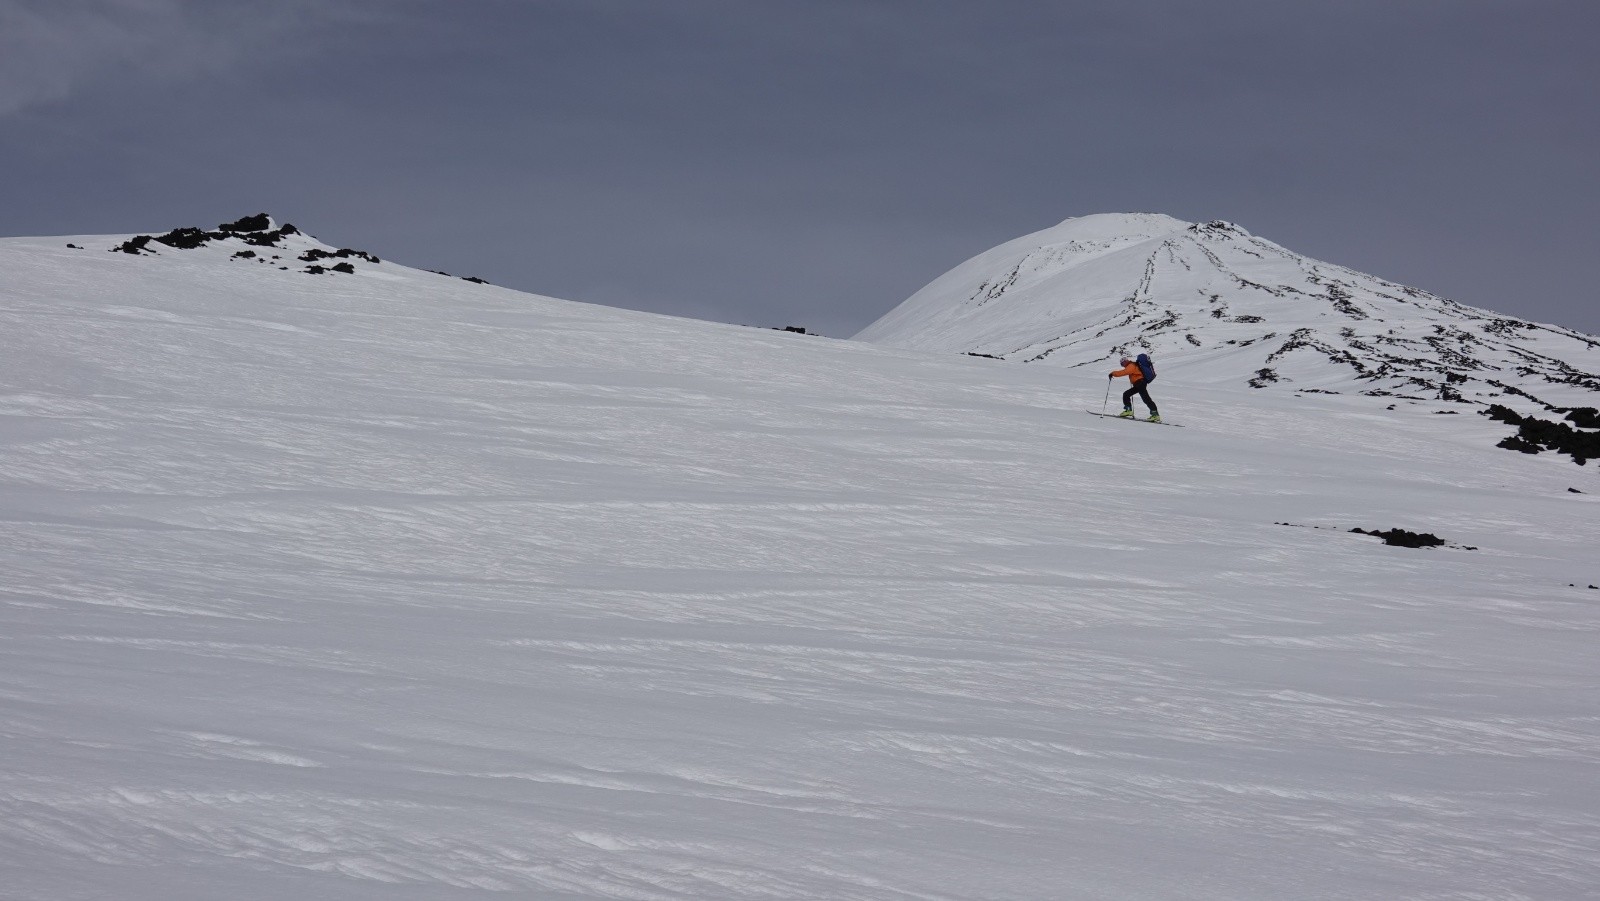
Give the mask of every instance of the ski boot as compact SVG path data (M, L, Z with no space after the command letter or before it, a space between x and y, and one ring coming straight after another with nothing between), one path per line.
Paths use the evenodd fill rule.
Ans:
M1130 419L1134 418L1134 414L1131 408L1129 409L1125 409L1120 413L1118 414L1118 418L1126 418Z
M1162 421L1159 413L1151 413L1147 419L1148 422L1157 423L1163 422Z

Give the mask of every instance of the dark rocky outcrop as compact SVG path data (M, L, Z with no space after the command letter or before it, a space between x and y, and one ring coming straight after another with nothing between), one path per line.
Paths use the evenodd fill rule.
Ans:
M175 229L154 239L158 242L177 249L193 249L203 246L213 239L218 240L228 237L227 233L213 232L205 232L195 227Z
M1374 530L1366 530L1358 527L1349 530L1353 533L1363 534L1382 538L1387 545L1411 548L1433 547L1446 545L1445 541L1437 536L1430 533L1419 533L1397 528L1392 528L1386 531Z
M463 280L477 284L489 284L486 280L476 277L458 277ZM423 270L444 276L453 278L457 278L449 273L441 270Z
M255 215L243 217L233 222L220 224L219 229L225 232L260 232L269 230L271 226L271 217L266 213L260 213Z
M311 248L301 254L298 259L305 262L314 262L325 259L336 259L360 258L372 263L378 263L382 261L376 256L367 252L348 248L340 248L336 250L329 251L318 248Z
M1584 431L1562 422L1547 420L1532 416L1524 416L1503 405L1496 404L1481 413L1494 420L1517 426L1517 432L1499 442L1496 447L1528 454L1537 454L1547 450L1569 455L1579 465L1585 465L1591 459L1600 458L1600 431ZM1594 408L1571 408L1566 419L1582 424L1594 421Z
M1431 547L1447 547L1455 549L1477 551L1478 547L1463 545L1449 545L1442 539L1430 533L1413 532L1399 528L1393 528L1386 530L1369 530L1358 527L1347 530L1350 533L1366 535L1383 539L1386 545L1412 548ZM1290 522L1275 522L1274 525L1321 530L1339 530L1338 527L1299 524Z
M256 232L252 234L234 235L247 244L259 246L278 246L278 242L289 235L301 235L301 231L287 222L286 223L266 232Z
M1600 409L1592 407L1582 407L1578 408L1565 408L1557 412L1566 412L1565 420L1580 428L1589 429L1600 429Z
M304 271L309 274L323 274L331 272L335 272L345 274L353 274L355 271L355 267L347 261L328 266L324 266L320 264L313 264L306 267Z
M177 228L159 236L139 235L111 249L132 254L155 253L148 245L152 240L175 249L196 249L211 242L235 238L256 246L275 246L283 237L301 233L292 224L286 224L276 229L270 229L271 218L263 213L222 224L217 231L209 231L194 227Z
M247 243L258 246L264 246L277 247L280 240L286 236L301 234L301 232L291 224L286 224L276 229L257 233L237 235Z
M148 245L154 236L149 235L137 235L122 243L112 248L113 252L121 252L136 255L149 252Z

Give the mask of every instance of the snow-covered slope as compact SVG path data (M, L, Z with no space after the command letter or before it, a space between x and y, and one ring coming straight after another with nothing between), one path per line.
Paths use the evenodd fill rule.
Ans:
M1600 882L1600 601L1594 468L1494 449L1505 426L1429 403L1270 392L1173 379L1162 398L1189 418L1184 430L1096 419L1103 384L1064 371L652 316L537 297L348 255L353 272L312 274L287 244L251 259L239 235L147 256L105 252L122 237L0 240L0 896L9 899L542 899L1583 898ZM1436 532L1453 547L1400 549L1349 528Z
M1406 286L1299 255L1227 222L1192 224L1156 214L1103 214L1075 218L980 254L940 277L855 337L906 348L987 354L1013 360L1102 370L1122 352L1151 351L1167 387L1176 381L1503 404L1531 412L1554 407L1593 405L1600 383L1600 338L1464 306Z

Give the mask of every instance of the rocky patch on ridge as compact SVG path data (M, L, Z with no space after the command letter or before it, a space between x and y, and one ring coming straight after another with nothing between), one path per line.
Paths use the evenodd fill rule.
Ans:
M159 244L175 250L192 250L215 243L236 242L255 247L289 250L284 244L286 238L304 234L292 224L275 225L272 217L263 212L220 224L216 230L206 230L195 227L181 227L160 235L139 234L113 247L110 251L138 255L154 255L160 251L151 244ZM348 274L355 272L355 266L348 261L353 258L376 264L382 262L377 256L367 252L348 248L329 250L311 246L300 253L297 259L308 264L303 271L309 274L320 274L332 272ZM281 259L281 255L263 256L249 249L233 252L231 259L269 263ZM339 259L344 261L330 266L319 265L318 260Z
M209 231L194 227L181 227L158 236L143 234L137 235L110 249L114 251L137 255L158 252L148 245L153 241L174 249L195 249L216 241L235 239L257 246L277 246L284 237L302 234L293 224L286 224L274 229L269 214L262 213L220 225L217 230Z

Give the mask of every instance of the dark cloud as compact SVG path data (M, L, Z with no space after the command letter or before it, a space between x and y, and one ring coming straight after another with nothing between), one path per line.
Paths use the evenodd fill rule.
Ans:
M0 62L0 234L151 230L270 209L335 242L540 293L735 322L803 325L846 336L964 257L1073 214L1151 209L1190 219L1228 218L1293 249L1479 305L1600 332L1590 269L1600 186L1592 161L1600 148L1600 63L1587 44L1600 29L1600 7L1588 2L1138 2L1121 4L930 0L673 0L505 0L272 4L165 1L0 3L0 46L15 62Z
M66 98L107 78L130 78L149 83L225 70L241 57L311 23L352 22L365 18L350 0L278 0L269 4L216 3L205 0L0 0L0 116Z

